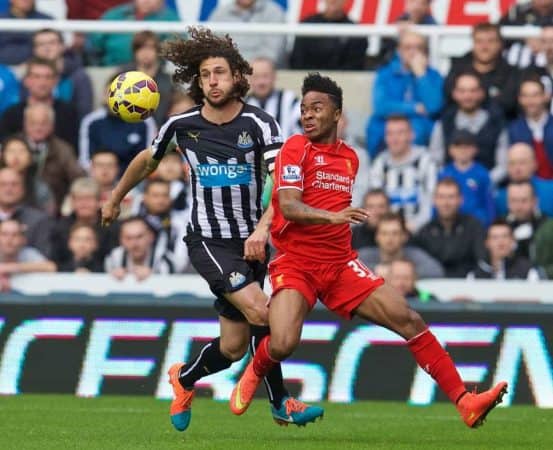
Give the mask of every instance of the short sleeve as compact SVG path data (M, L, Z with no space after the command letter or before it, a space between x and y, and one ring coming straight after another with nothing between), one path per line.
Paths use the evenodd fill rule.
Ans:
M168 145L172 140L175 134L176 125L177 121L180 117L176 116L168 119L161 127L157 135L154 139L151 146L152 156L154 160L160 161L163 157L167 149Z
M276 189L296 189L303 191L304 172L303 163L305 159L306 151L304 139L300 136L292 136L284 145L276 157L275 166L275 172L274 176Z
M256 117L256 121L260 134L258 138L261 146L261 151L269 172L271 174L274 170L275 159L283 143L283 139L281 129L278 123L273 118L268 115L260 116L262 115Z

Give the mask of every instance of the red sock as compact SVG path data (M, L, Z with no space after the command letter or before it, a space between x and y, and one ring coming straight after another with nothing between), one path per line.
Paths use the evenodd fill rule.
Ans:
M275 360L270 356L269 352L269 348L270 336L266 335L260 342L256 350L255 355L253 361L253 369L256 374L260 377L266 376L271 369L275 364L280 362Z
M424 370L432 376L442 390L454 404L466 390L463 382L450 356L440 344L430 330L426 329L425 331L410 339L407 343L417 362Z

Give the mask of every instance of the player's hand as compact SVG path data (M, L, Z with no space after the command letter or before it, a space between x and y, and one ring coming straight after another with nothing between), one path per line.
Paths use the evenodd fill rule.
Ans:
M108 200L102 208L101 215L101 226L108 226L112 224L116 220L120 213L120 205L115 203L111 200Z
M262 229L256 229L246 240L244 244L244 259L251 261L257 260L263 263L266 258L266 254L265 250L266 246L269 236L268 230Z
M360 208L349 207L337 212L332 214L330 223L333 224L359 224L367 221L369 217L369 213L366 209Z

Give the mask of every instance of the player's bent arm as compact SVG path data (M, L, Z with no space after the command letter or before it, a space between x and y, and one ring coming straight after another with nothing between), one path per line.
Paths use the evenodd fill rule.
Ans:
M296 189L280 189L278 192L278 196L280 209L285 219L295 222L305 224L328 224L332 223L332 212L326 210L314 208L307 205L302 201L302 192Z
M135 156L125 171L120 180L112 192L111 199L113 203L119 204L129 191L153 172L155 171L159 163L160 162L152 157L152 153L150 149L145 149Z
M288 188L283 189L279 189L278 194L280 210L285 218L290 221L302 224L343 224L347 223L356 224L364 222L368 219L368 213L364 209L349 207L337 212L330 211L311 207L303 202L302 192L296 189Z

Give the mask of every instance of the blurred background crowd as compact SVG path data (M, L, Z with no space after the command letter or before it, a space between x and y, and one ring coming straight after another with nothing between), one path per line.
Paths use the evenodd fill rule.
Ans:
M374 82L356 95L371 101L367 118L345 111L339 135L356 148L361 163L353 202L370 210L370 222L353 228L353 244L362 259L407 295L427 302L433 296L416 290L417 278L553 279L553 122L551 98L553 87L553 0L533 0L512 6L498 23L481 22L472 27L470 52L451 60L446 72L430 63L428 40L409 25L436 25L429 0L406 0L397 20L397 38L383 39L378 54L367 56L368 38L296 37L230 34L252 66L251 91L246 101L265 109L279 121L285 138L302 131L299 124L299 100L294 91L277 88L278 70L374 71ZM145 31L132 34L75 33L69 38L58 30L46 28L35 32L0 32L0 289L9 291L11 274L29 272L108 272L120 280L131 272L139 281L154 273L166 274L192 272L183 239L190 202L187 168L177 148L168 154L150 180L126 196L120 222L109 228L100 228L97 213L134 154L148 146L167 117L193 106L183 87L172 84L170 72L159 55L162 41L172 36ZM106 84L120 71L141 70L156 79L162 99L155 116L136 124L125 123L110 114L104 103L104 90L94 88L89 68L101 66L110 68ZM173 2L159 0L66 0L68 19L180 21ZM219 3L206 22L284 23L287 16L277 0L231 0ZM37 10L34 0L0 0L0 19L51 19L47 11ZM345 12L345 0L324 0L321 12L303 19L307 23L353 23ZM500 25L532 25L541 27L541 36L523 40L504 40ZM363 123L361 133L351 123Z

